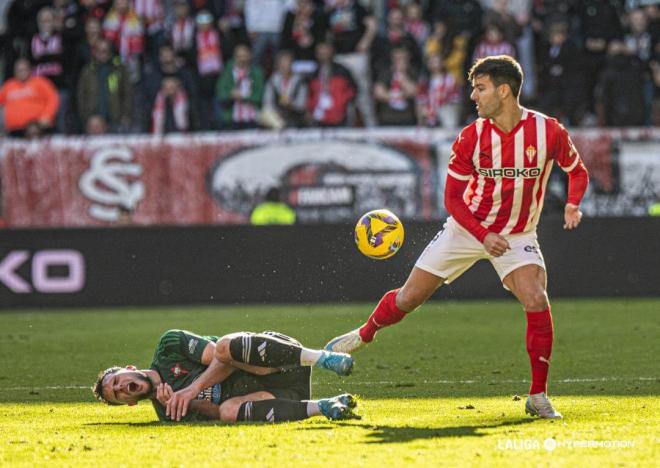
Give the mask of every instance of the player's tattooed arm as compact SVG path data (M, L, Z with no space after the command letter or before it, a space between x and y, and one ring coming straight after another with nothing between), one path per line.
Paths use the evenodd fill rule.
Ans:
M220 406L213 403L207 400L194 400L190 402L189 410L200 415L205 419L212 420L220 420Z
M173 421L180 421L184 420L188 421L205 420L220 420L220 406L213 403L207 400L193 400L190 404L188 410L188 417L183 417L179 419L173 419L166 417L159 416L161 420L170 422ZM160 416L160 412L158 409L157 411ZM158 403L162 403L160 399Z
M196 416L206 420L216 420L220 419L219 405L214 404L207 400L199 400L195 399L190 402L187 411L188 415L193 418ZM170 418L165 411L174 394L171 386L167 383L163 382L156 387L156 399L159 405L163 409L155 408L161 420L169 421L173 420L178 421L185 419L185 415L178 418Z
M173 394L167 403L166 408L166 416L178 421L182 418L186 416L190 404L194 401L198 394L206 388L221 382L230 376L237 368L213 358L215 353L215 343L211 342L207 344L202 355L202 364L208 364L207 369L189 386Z

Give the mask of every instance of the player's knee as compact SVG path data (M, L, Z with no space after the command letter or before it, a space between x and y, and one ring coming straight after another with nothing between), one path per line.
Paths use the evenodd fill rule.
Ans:
M220 338L216 343L215 354L215 358L224 363L229 363L232 361L231 352L231 345L234 335L227 335Z
M398 291L396 298L396 306L403 311L410 312L414 310L418 307L424 302L425 302L426 298L419 290L412 290L403 288Z
M242 402L231 399L221 404L219 410L220 416L220 420L224 422L228 422L232 423L237 421L238 413L240 409Z
M541 311L546 309L549 304L547 294L545 290L541 288L529 292L524 299L523 307L527 311Z

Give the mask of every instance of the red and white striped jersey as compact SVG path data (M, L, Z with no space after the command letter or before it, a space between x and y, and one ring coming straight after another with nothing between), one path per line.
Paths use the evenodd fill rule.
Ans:
M478 119L463 129L453 144L447 175L461 181L469 181L463 196L463 201L480 224L489 231L501 234L512 234L532 231L536 228L543 205L545 191L554 160L566 173L572 170L579 164L580 158L566 130L557 120L534 111L523 109L522 119L511 132L505 133L494 125L490 119Z

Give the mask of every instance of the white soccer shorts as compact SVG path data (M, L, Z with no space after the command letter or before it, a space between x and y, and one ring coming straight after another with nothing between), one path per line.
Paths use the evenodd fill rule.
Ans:
M446 279L446 283L451 283L471 267L476 262L483 259L489 260L502 281L510 273L519 267L530 264L535 264L546 270L545 264L535 231L531 232L504 236L510 244L511 249L499 257L494 257L487 252L482 244L464 228L457 223L453 218L449 217L443 227L430 242L417 260L415 266L432 274Z

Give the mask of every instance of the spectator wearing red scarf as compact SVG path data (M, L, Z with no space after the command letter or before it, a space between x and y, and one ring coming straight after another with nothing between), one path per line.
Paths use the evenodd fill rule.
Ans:
M162 81L160 90L156 97L152 111L152 134L164 134L174 132L184 132L190 130L189 100L180 80L177 76L165 76Z
M461 90L453 75L446 70L439 54L433 54L426 59L429 76L421 80L418 89L417 99L418 113L418 124L433 127L440 125L445 128L456 128L459 124L461 108Z
M131 7L129 0L115 0L113 7L108 13L103 23L103 29L105 37L112 42L118 52L121 59L128 67L131 74L132 82L137 82L140 77L139 71L140 59L144 51L144 30L142 22L136 13Z
M234 51L234 57L227 64L218 81L216 94L224 107L223 116L224 122L233 129L257 128L257 120L264 90L264 78L262 70L258 65L252 63L252 56L250 48L246 45L238 45Z
M224 54L227 49L226 37L213 26L213 16L207 11L201 10L196 17L197 30L194 37L196 53L196 67L199 78L200 112L201 125L203 129L211 129L219 127L220 109L215 98L216 84L224 66Z
M133 0L135 12L142 21L147 35L152 37L162 31L164 19L164 10L161 0Z
M188 67L195 68L196 64L195 43L195 19L191 16L190 7L187 0L176 0L174 6L174 18L170 25L166 34L169 41L172 45L177 55Z
M284 127L302 127L307 96L307 85L301 76L293 72L293 54L287 50L282 50L277 54L275 70L266 84L261 122L273 128L280 129Z
M283 30L281 38L281 49L292 51L294 57L293 70L297 73L310 74L314 72L316 68L315 53L315 48L317 44L323 40L326 31L325 24L325 19L321 12L316 8L312 0L297 0L295 8L287 13L284 22Z
M157 95L161 88L161 82L165 76L177 76L186 92L191 104L192 121L195 123L194 127L197 128L198 117L197 112L199 106L195 103L199 102L198 85L193 71L183 66L178 58L171 44L165 43L159 47L158 62L146 64L144 68L144 78L142 81L142 90L146 104L146 112L142 112L138 117L140 126L146 128L151 128L148 121L149 111L152 108Z
M374 87L374 96L377 104L376 108L377 116L380 125L400 125L405 126L416 125L415 97L417 92L416 79L410 68L408 51L404 48L396 48L391 51L391 66L389 71L380 75Z
M430 29L428 24L422 17L422 11L420 5L416 3L408 3L405 8L405 20L404 27L407 33L411 35L415 40L420 48L423 48L430 33Z

